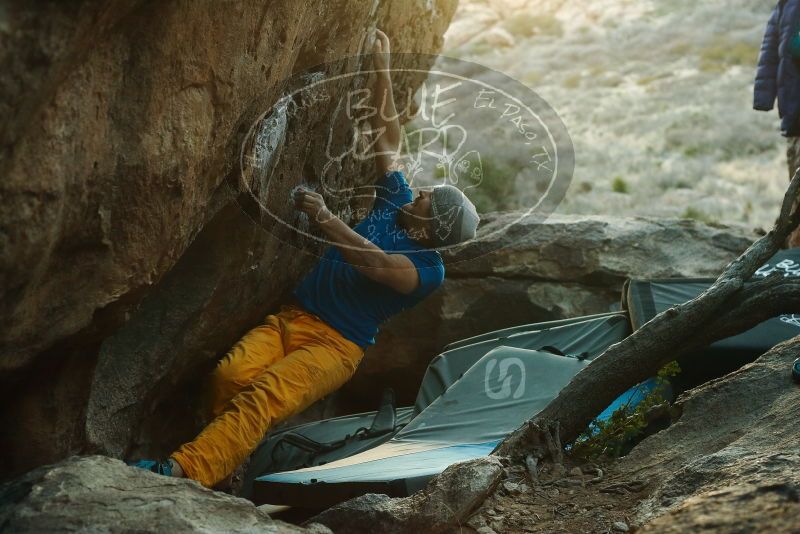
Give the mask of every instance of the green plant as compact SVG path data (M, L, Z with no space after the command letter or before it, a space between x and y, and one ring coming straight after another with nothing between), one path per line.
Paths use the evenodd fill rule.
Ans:
M620 176L616 176L612 182L612 191L618 193L626 194L629 193L629 187L626 181Z
M493 158L483 154L480 161L483 179L477 187L469 189L468 194L480 213L512 209L520 207L515 204L516 198L514 194L514 180L519 170L512 161L505 159ZM478 159L471 160L471 165L478 165Z
M693 145L692 146L688 146L683 149L684 156L689 157L696 157L702 154L703 148L699 146Z
M601 457L615 458L619 457L632 441L643 433L648 424L648 414L652 408L667 403L664 395L668 389L670 383L670 379L680 373L680 365L674 360L665 366L657 373L655 386L632 411L627 405L615 411L610 418L604 421L595 420L589 426L577 439L572 447L572 454L589 459L595 459Z

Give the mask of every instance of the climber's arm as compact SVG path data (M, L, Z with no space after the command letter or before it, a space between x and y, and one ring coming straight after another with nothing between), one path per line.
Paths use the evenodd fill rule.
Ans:
M394 101L389 63L390 50L389 39L383 31L377 30L373 51L373 63L376 73L376 78L372 90L372 105L376 113L370 117L370 124L377 137L374 147L377 176L383 176L386 172L397 169L398 150L400 146L401 134L399 121Z
M328 210L321 195L314 192L297 192L295 199L296 204L323 232L326 236L340 251L344 259L360 272L372 280L386 285L401 293L412 293L419 285L419 277L416 267L408 257L402 254L389 254L360 235Z

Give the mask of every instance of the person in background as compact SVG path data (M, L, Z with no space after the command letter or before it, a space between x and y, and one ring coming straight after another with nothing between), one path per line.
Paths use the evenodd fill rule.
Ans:
M800 23L800 0L779 0L767 24L760 53L754 86L754 110L771 111L777 98L782 134L788 138L787 157L790 180L800 166ZM800 227L787 238L785 248L800 247Z

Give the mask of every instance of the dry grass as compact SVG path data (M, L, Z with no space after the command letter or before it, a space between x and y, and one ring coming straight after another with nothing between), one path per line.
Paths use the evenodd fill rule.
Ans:
M515 15L504 20L502 26L513 35L520 37L530 37L536 35L542 35L554 37L559 37L563 35L563 27L560 21L552 15L528 13L522 12Z
M741 65L754 65L757 60L759 51L759 44L748 42L733 40L725 36L716 36L713 40L699 51L699 66L702 71L715 73L724 71L732 66Z
M594 0L590 3L542 2L508 19L508 9L496 13L503 26L520 38L515 46L500 50L488 47L478 54L474 43L444 53L484 64L528 84L555 109L566 125L575 148L575 187L571 187L557 211L564 213L666 216L748 223L769 228L786 185L785 139L781 137L777 113L756 112L752 108L752 87L760 41L774 2L766 0L737 4L735 10L726 2ZM499 9L505 0L462 0L455 18L468 17L472 9ZM549 36L535 28L548 26L536 20L571 21ZM505 159L503 146L495 146L490 133L485 149L495 159ZM614 177L620 177L628 187L626 195L613 191ZM466 125L477 133L484 125ZM513 191L521 199L525 191ZM583 183L595 185L590 190Z

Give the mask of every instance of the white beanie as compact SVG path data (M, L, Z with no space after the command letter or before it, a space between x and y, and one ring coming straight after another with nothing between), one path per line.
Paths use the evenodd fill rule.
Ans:
M480 218L474 205L461 190L451 185L441 185L433 188L431 203L433 218L433 241L435 247L454 245L475 237L476 231Z

